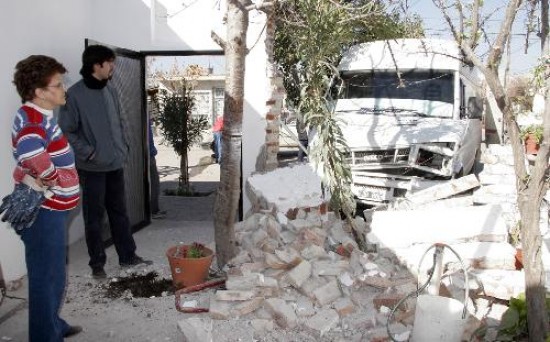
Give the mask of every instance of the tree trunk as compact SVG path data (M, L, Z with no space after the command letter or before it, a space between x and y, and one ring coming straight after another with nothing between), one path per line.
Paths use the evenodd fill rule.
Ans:
M224 115L224 125L222 133L222 151L220 177L220 184L215 202L214 213L215 240L218 266L222 267L235 255L236 249L234 226L238 216L238 208L240 194L242 130L243 107L246 46L246 40L248 25L248 13L245 7L249 2L245 0L227 0L227 39L225 43L226 68L227 72L225 90Z
M188 129L187 125L189 116L190 115L189 111L185 111L181 114L184 116L182 123L183 140L182 149L180 155L181 155L180 166L180 188L189 189L189 180L188 157L188 145L189 145L187 137ZM187 94L187 90L185 90L184 96L188 95Z

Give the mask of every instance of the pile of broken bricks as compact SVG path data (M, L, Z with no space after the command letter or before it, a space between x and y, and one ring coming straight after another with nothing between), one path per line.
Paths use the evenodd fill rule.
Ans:
M208 320L244 320L249 321L255 338L280 330L312 334L322 341L389 341L386 326L389 311L406 295L416 290L418 279L423 282L429 263L419 264L422 255L434 242L446 243L457 251L467 267L470 281L466 284L457 260L451 253L444 254L443 263L445 267L439 294L462 300L466 285L471 290L467 303L469 318L463 338L468 339L480 325L488 325L487 338L494 337L500 319L507 307L502 302L524 291L524 274L516 267L516 249L507 242L509 230L515 225L509 219L516 217L513 206L500 205L497 200L490 202L480 193L490 178L487 166L479 177L471 176L454 179L409 195L407 199L386 210L368 210L365 218L356 218L354 222L358 230L379 247L375 253L364 253L358 249L348 224L326 210L326 201L313 181L312 189L300 189L304 199L291 201L282 189L275 198L270 189L261 187L270 176L280 185L288 184L292 188L293 180L285 181L284 177L292 177L293 171L278 169L270 173L256 176L256 181L249 179L248 190L254 200L254 213L234 227L240 252L226 267L227 275L226 288L210 294ZM406 340L414 326L415 297L407 300L397 311L390 327L395 339ZM179 328L188 340L207 340L211 323L203 321L199 324L191 317L180 321ZM490 158L488 148L484 159L500 162L499 158ZM475 202L484 197L485 203ZM295 172L305 172L303 167Z

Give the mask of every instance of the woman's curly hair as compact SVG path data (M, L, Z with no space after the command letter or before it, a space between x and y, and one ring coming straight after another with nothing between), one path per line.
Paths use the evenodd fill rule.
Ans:
M35 89L46 87L53 76L57 73L64 74L67 70L63 65L53 58L45 55L32 55L16 63L13 82L23 102L32 100L35 96Z

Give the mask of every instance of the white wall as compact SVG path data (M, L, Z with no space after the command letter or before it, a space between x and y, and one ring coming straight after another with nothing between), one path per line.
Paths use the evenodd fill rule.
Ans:
M197 50L220 50L210 37L212 30L216 30L220 37L225 38L221 20L225 11L225 1L214 0L182 1L189 4L184 10L181 1L165 0L64 0L46 1L24 0L0 1L0 43L3 48L0 58L0 120L0 161L4 171L0 176L0 198L9 193L13 186L11 174L14 165L10 148L10 130L14 114L21 102L11 83L15 63L31 54L46 54L58 59L68 69L67 84L70 85L80 79L81 55L86 37L107 44L140 51L170 50L174 51ZM243 124L243 174L246 178L254 169L256 158L265 139L265 121L267 86L265 63L265 51L262 37L247 57L245 87L245 110ZM0 261L7 281L17 279L26 273L25 269L22 244L17 236L4 224L0 222ZM248 46L253 46L263 28L264 18L251 16L251 21ZM69 241L73 242L83 236L82 220L77 211L71 221ZM169 14L170 18L163 19L162 13ZM245 199L245 211L250 206Z
M12 83L15 64L20 60L32 54L42 54L49 55L59 60L69 70L68 77L70 83L79 79L80 57L84 42L83 38L88 30L89 1L58 0L45 2L29 0L0 1L0 44L3 48L0 57L0 100L0 161L3 171L0 175L0 198L11 192L13 181L11 175L14 164L11 154L11 127L13 120L13 116L21 103ZM18 236L4 223L0 223L0 260L5 278L9 280L17 279L26 273L24 261L23 246Z
M245 95L244 101L242 151L243 155L243 186L246 182L246 180L255 170L256 159L260 152L262 147L265 142L265 128L266 124L265 117L267 110L266 102L269 94L269 84L267 76L267 55L264 43L265 41L265 25L266 15L260 12L254 11L250 13L250 21L247 39L247 45L250 51L246 58L244 91ZM251 203L247 196L243 196L243 213L247 213L251 207Z

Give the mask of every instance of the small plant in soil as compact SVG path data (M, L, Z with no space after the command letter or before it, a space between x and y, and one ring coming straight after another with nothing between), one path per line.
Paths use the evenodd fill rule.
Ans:
M144 298L157 297L167 294L170 295L174 293L174 289L171 279L158 279L158 272L153 271L143 275L139 275L136 273L132 273L127 277L118 278L115 280L111 280L106 286L106 296L110 298L120 298L128 290L131 292L133 297L140 297Z
M174 257L179 258L199 258L207 256L207 253L206 248L203 244L196 242L195 242L190 245L186 246L178 246L178 247L174 256Z

